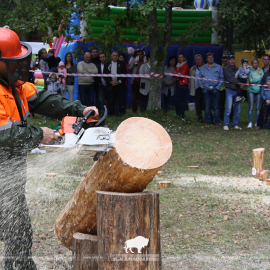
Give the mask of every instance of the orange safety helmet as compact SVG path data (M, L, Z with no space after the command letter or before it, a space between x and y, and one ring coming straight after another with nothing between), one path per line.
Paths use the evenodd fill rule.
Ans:
M8 85L12 87L20 85L28 80L29 71L32 54L32 48L28 44L21 42L17 34L13 31L9 29L5 28L0 28L0 62L2 61L6 65L0 65L1 69L6 68L7 74L7 78L1 78L4 79L8 79ZM20 82L18 85L18 80Z

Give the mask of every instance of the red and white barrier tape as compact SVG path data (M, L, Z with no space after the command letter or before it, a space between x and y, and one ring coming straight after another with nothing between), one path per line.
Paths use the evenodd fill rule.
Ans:
M231 82L218 80L204 78L192 76L169 73L165 72L164 75L152 72L151 74L97 74L85 73L87 74L81 73L69 73L66 75L73 76L81 76L100 77L122 77L149 78L152 76L160 78L163 78L165 74L166 75L177 77L180 77L194 79L200 80L211 81L226 83L230 83ZM230 84L244 85L263 86L269 86L267 85L258 84L240 83L232 83ZM30 72L39 72L45 74L49 74L53 72L46 72L36 71L30 70Z

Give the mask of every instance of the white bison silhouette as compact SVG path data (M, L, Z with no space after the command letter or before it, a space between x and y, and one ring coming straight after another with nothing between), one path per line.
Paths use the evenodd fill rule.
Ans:
M149 242L149 239L147 238L145 238L141 236L138 236L133 239L127 240L125 243L125 248L124 246L126 253L128 253L128 249L129 249L131 253L135 253L132 250L132 248L137 248L138 252L141 253L141 250L142 248L147 246Z

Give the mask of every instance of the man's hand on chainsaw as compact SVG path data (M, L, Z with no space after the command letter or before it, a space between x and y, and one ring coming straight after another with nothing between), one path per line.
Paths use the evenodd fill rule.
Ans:
M89 106L91 107L86 107L83 112L83 116L85 116L89 111L94 110L95 111L95 115L94 116L90 116L90 118L94 119L98 119L99 114L98 109L94 106Z
M43 138L41 142L41 144L47 144L55 141L59 141L59 139L57 135L55 133L56 130L53 130L49 128L45 127L41 127L41 128L43 131Z

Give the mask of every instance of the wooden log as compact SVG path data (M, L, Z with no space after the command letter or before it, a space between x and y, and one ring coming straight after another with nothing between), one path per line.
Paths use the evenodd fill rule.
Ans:
M114 148L104 156L101 156L78 186L71 199L57 218L55 228L59 239L66 247L71 248L72 238L73 234L77 232L92 234L97 234L96 215L96 196L95 191L107 191L131 193L143 191L146 187L153 179L162 166L166 163L170 156L172 151L172 145L171 140L164 128L157 123L149 119L137 117L127 119L121 123L116 132L115 139Z
M258 177L260 181L261 180L264 181L269 178L269 170L261 170L259 173Z
M160 187L166 187L171 186L171 181L161 181L156 184Z
M253 149L253 163L252 174L254 177L258 177L260 171L264 169L264 153L265 149L263 148L256 148L258 149Z
M97 209L98 239L99 269L106 270L114 269L129 270L136 270L141 269L156 270L161 269L160 228L159 207L159 194L155 192L150 191L130 194L126 193L121 193L97 191Z
M72 249L72 264L73 270L97 270L98 268L98 249L97 236L86 234L79 233L75 233L73 236Z

